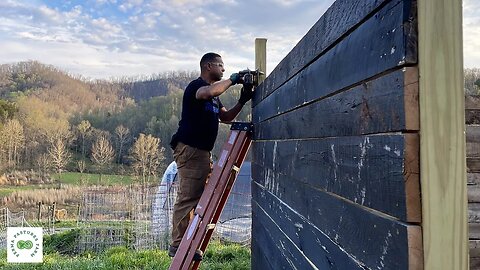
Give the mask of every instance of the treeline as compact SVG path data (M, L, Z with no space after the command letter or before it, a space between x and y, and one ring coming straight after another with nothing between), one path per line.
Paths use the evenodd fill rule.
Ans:
M143 80L124 78L115 81L93 80L71 76L51 66L43 65L37 62L25 62L12 65L0 65L0 173L15 170L36 170L41 173L69 171L132 174L140 175L146 181L159 174L172 161L172 152L168 144L171 136L177 129L181 111L183 88L198 74L185 72L173 72L153 75ZM228 107L234 106L241 90L237 86L221 97L223 103ZM220 130L218 147L214 151L215 158L229 127L222 125ZM238 119L244 121L249 120L250 109L244 109ZM150 97L153 92L165 94ZM138 96L135 89L140 89Z
M469 68L464 70L465 84L465 91L467 95L474 96L479 96L480 94L480 68Z

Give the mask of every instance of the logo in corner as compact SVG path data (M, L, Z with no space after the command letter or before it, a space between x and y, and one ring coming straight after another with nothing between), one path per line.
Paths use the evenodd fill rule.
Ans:
M7 263L39 263L43 262L43 229L40 227L7 227Z

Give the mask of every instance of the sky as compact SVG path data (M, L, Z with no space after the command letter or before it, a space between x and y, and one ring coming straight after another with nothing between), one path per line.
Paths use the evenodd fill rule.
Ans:
M204 53L211 51L221 54L226 67L226 74L247 68L254 69L254 38L267 38L267 74L273 69L308 31L335 0L266 0L262 1L242 0L34 0L0 0L0 64L12 63L21 61L34 60L57 67L71 74L92 78L132 77L179 70L198 71L198 61ZM480 67L480 0L464 0L464 67Z

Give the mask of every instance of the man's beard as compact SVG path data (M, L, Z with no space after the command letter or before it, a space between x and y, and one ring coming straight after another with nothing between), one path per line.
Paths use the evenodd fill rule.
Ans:
M222 79L223 75L224 74L215 74L214 79L215 82L220 81Z

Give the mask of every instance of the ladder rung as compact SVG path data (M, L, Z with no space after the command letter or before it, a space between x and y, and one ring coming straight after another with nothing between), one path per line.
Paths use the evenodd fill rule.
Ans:
M206 230L213 230L216 226L217 225L213 223L209 223L211 224L208 224L206 228L208 229Z
M233 170L238 173L240 170L240 168L234 165L232 166L232 170Z

